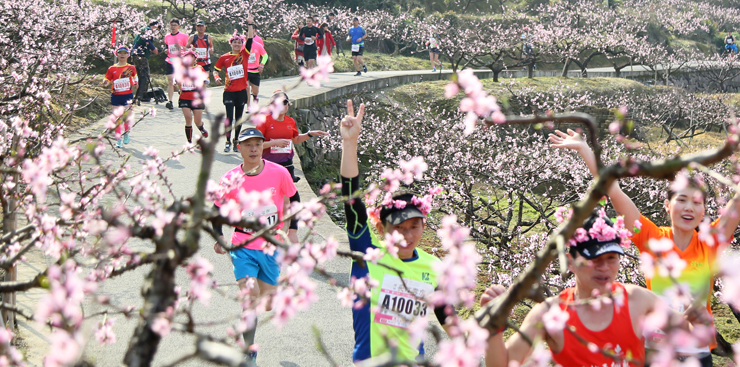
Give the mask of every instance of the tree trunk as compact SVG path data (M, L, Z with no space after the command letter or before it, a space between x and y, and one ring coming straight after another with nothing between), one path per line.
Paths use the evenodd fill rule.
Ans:
M499 75L501 70L492 69L493 75L493 80L494 82L498 82L499 80Z
M533 59L529 64L528 71L528 78L531 79L534 77L534 67L535 63Z
M571 63L571 59L569 58L568 58L565 63L563 68L561 76L563 77L567 77L568 70Z

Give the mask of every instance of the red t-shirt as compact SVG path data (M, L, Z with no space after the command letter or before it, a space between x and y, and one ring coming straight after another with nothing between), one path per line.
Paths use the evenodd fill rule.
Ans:
M247 88L247 77L248 63L250 52L244 48L238 54L226 53L220 57L214 66L215 70L220 71L225 68L226 68L224 85L225 87L225 91L232 92L243 90Z
M123 66L112 65L107 71L104 78L111 83L112 95L124 95L131 94L133 86L138 84L138 78L136 69L133 65L127 64Z
M212 38L208 36L208 41L202 39L195 33L193 41L192 46L194 46L194 51L196 55L197 60L197 64L202 66L211 64L210 55L210 43L212 42Z
M195 91L195 87L192 83L188 84L182 83L180 85L182 93L181 93L179 98L185 100L192 100L196 99ZM203 67L197 64L194 68L196 67L201 69L201 71L205 73L205 71Z
M264 123L257 127L265 137L265 141L280 139L291 139L300 135L295 121L292 117L285 116L283 121L275 120L271 115L267 115ZM278 147L265 148L263 152L263 159L276 163L280 163L292 160L294 153L292 142L289 146L284 148Z

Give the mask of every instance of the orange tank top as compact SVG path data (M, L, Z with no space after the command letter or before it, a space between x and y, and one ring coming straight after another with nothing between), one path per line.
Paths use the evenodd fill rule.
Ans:
M575 327L577 334L586 340L593 343L601 349L610 351L617 356L629 358L639 362L629 363L613 359L604 355L599 351L593 353L568 330L564 330L564 344L560 353L553 353L553 359L562 366L573 367L589 367L598 366L621 367L625 366L636 367L642 367L645 356L644 340L635 334L629 311L628 297L624 285L614 281L612 288L614 290L621 288L624 295L624 302L622 307L615 306L612 322L603 330L597 332L587 329L580 320L575 307L567 307L573 303L575 288L569 288L563 291L560 295L561 302L560 307L568 312L570 316L566 324Z

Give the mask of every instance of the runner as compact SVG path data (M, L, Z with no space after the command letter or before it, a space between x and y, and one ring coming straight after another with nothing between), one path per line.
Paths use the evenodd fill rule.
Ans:
M361 76L360 66L362 66L362 70L367 74L367 68L363 59L364 45L364 40L367 36L367 34L363 27L359 26L359 20L356 16L353 20L353 27L349 29L347 40L352 42L351 49L354 66L357 73L355 76Z
M259 44L264 48L264 42L262 38L258 35L259 28L260 27L256 24L253 25L254 33L253 42Z
M268 59L268 55L264 49L264 45L259 43L255 40L253 42L248 61L248 76L247 80L252 96L252 100L255 104L260 102L258 97L261 78L261 74Z
M272 114L268 114L264 123L257 127L265 137L263 156L264 159L284 166L289 172L294 182L298 182L301 178L295 176L293 161L294 151L291 144L299 144L306 141L315 136L328 136L329 134L325 132L317 130L312 130L300 135L294 119L285 115L290 106L290 101L288 95L280 90L274 92L270 100L270 105L277 104L281 105L283 109L277 118L273 118Z
M152 27L157 27L161 30L161 26L156 21L147 26L140 28L140 34L135 37L132 52L132 61L137 70L137 74L140 82L135 95L134 100L140 103L142 93L146 93L151 83L150 79L149 66L148 60L152 54L158 55L159 51L154 44L152 34L154 30Z
M212 39L209 35L205 33L206 26L204 21L198 21L196 24L197 33L193 35L188 39L187 43L194 51L197 58L197 64L201 66L210 76L212 71L211 66L211 55L214 51Z
M310 69L314 67L316 62L317 53L316 40L324 37L319 28L314 25L314 20L312 16L308 16L306 19L306 26L301 29L298 39L304 41L303 55L306 62L306 67Z
M437 286L437 278L434 267L440 263L439 259L417 248L425 226L425 214L415 204L419 198L411 194L394 195L393 200L404 204L381 208L376 229L381 236L398 231L404 236L407 246L398 248L397 257L385 251L385 244L378 240L368 225L368 215L362 199L356 199L351 204L345 203L346 226L351 250L366 253L369 248L379 248L386 253L376 263L352 261L351 276L357 280L367 276L379 282L381 288L374 288L370 301L353 308L353 323L355 338L353 361L357 362L388 353L387 338L397 346L397 358L412 361L420 354L419 346L411 344L406 328L415 316L427 314L427 305L417 300L431 294ZM357 116L354 115L352 100L347 102L348 115L343 118L340 128L342 139L342 156L341 165L342 195L349 195L360 189L357 149L364 111L364 104L360 105ZM415 305L397 313L389 307L390 292L394 293L394 308L397 301ZM434 308L434 314L446 330L446 306ZM382 265L403 271L403 280L393 271ZM416 294L410 294L403 285L419 290Z
M732 32L727 31L727 35L725 38L725 49L733 54L737 54L738 53L738 49L735 41L737 41L732 33Z
M318 54L322 56L331 56L331 50L333 46L336 46L336 43L333 37L331 32L329 31L329 27L327 23L322 23L319 29L323 32L324 36L323 38L317 40Z
M571 247L567 256L569 270L575 274L575 287L565 289L562 293L534 306L525 318L518 332L513 334L504 345L503 332L496 333L489 337L486 359L486 367L503 367L520 364L532 353L532 347L529 341L546 340L555 364L569 367L592 366L619 366L642 367L645 356L643 333L643 319L654 310L662 310L659 304L664 302L651 291L636 285L624 284L615 281L620 269L620 255L624 254L619 237L613 239L600 241L592 237ZM548 331L546 321L554 318L564 319L566 328L574 327L577 334L600 349L593 351L567 329ZM507 291L503 286L493 285L485 291L480 301L482 307ZM602 307L594 307L590 300L595 293L620 297L622 302L603 303ZM687 318L692 321L708 317L703 310L682 315L670 310L676 320ZM599 217L593 214L583 226L587 234ZM558 308L567 313L568 317L552 316L553 311L558 312ZM613 225L608 218L602 218L607 226ZM618 360L603 354L600 350L615 356ZM680 327L690 329L689 323L685 322ZM624 365L622 359L631 358Z
M167 93L168 99L166 106L170 110L174 109L172 101L174 92L174 69L172 65L172 59L178 57L181 50L186 48L188 44L188 37L186 34L179 32L180 24L179 20L173 18L170 22L170 34L165 36L165 43L167 50L167 55L165 67L165 71L168 81L168 89Z
M255 127L247 127L239 136L238 140L243 163L226 173L221 180L222 186L239 178L244 179L239 187L227 192L214 203L217 209L231 200L240 203L240 193L271 191L273 204L268 206L241 212L244 218L259 218L269 225L279 224L274 228L279 229L283 227L283 213L287 211L290 203L300 200L297 190L287 170L279 165L262 159L264 137ZM248 282L255 284L249 291L252 298L270 296L276 290L281 265L276 261L277 251L271 256L262 250L267 243L263 238L258 238L246 245L230 252L235 277L241 289L246 289ZM223 237L224 242L237 246L243 244L252 237L252 230L236 227L230 240L223 236L222 225L214 225L214 230ZM254 344L257 320L254 327L243 334L246 348ZM298 243L297 230L297 221L292 220L288 232L289 240L293 243ZM216 242L213 247L217 254L226 254L225 250ZM248 349L250 358L255 362L257 354L255 350ZM267 302L267 311L271 311L271 302Z
M216 63L214 69L217 71L214 74L215 83L220 85L221 81L219 73L222 69L226 68L223 98L223 102L226 108L227 122L227 127L225 133L226 140L224 152L228 152L232 148L231 143L231 132L232 128L241 118L243 114L245 104L248 103L247 82L245 73L245 69L248 69L248 62L253 43L252 17L248 19L248 38L245 46L243 37L235 33L229 40L232 51L221 56ZM236 141L239 136L241 125L237 124L234 138L233 151L237 152L239 146Z
M295 42L294 50L296 61L299 66L304 66L304 56L303 52L304 48L304 41L299 38L300 32L304 26L303 21L299 20L297 23L297 28L294 32L291 37Z
M124 46L118 46L117 53L118 62L110 67L108 69L102 84L105 86L111 84L112 91L111 98L111 104L114 108L127 106L133 101L133 87L138 85L138 78L136 70L134 66L127 63L129 55L129 49ZM130 142L129 132L130 126L124 121L116 127L115 132L118 137L116 147L121 148L123 143L127 144ZM122 138L120 137L123 132Z
M704 219L706 199L705 194L695 182L690 181L687 187L677 191L669 190L664 205L666 211L670 219L671 227L658 227L649 219L642 215L631 199L624 193L616 181L607 191L615 210L622 215L629 231L633 229L632 223L639 221L642 229L631 238L641 253L651 253L647 246L648 240L652 238L671 238L675 244L672 251L686 262L687 266L677 280L679 284L688 288L695 299L706 300L705 306L711 317L711 296L712 292L714 261L725 246L715 239L716 244L711 244L699 239L696 230ZM578 133L568 129L567 133L559 131L549 136L554 148L569 149L577 151L593 174L597 173L594 154ZM710 225L725 229L721 235L731 240L740 221L740 217L735 214L740 208L740 195L736 195L726 206L725 215L722 215ZM711 344L695 348L678 348L677 352L684 358L691 356L698 358L703 366L711 366L712 360L710 350L717 346L713 340ZM674 286L673 279L656 273L653 278L646 280L647 287L661 297L666 298L670 288ZM682 312L688 305L678 305L677 311ZM654 342L649 340L648 347Z
M439 60L439 56L441 52L437 39L438 35L433 34L437 31L437 26L434 26L432 31L431 29L430 34L428 41L425 43L429 48L430 61L433 68L431 72L436 72L436 66L439 65L441 72L442 68L442 64Z
M204 138L208 138L208 133L203 126L202 117L204 106L202 100L194 101L198 98L195 93L195 87L192 83L188 84L183 84L178 81L177 85L180 93L178 105L182 110L186 122L185 131L187 141L192 144L192 123L194 118L195 124ZM206 72L203 66L198 64L197 60L197 56L195 52L189 50L182 53L183 63L185 64L190 61L192 68L200 68L204 73ZM210 83L207 78L204 83Z

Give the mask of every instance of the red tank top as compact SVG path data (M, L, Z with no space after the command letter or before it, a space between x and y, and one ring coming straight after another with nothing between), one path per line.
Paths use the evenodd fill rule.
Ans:
M597 332L587 329L580 320L575 307L567 307L574 299L575 288L569 288L560 293L561 308L570 314L566 325L575 327L577 334L602 349L611 351L618 356L627 357L640 362L634 363L619 362L604 355L600 352L593 353L568 330L564 330L564 344L560 353L553 353L553 358L558 364L568 367L620 367L624 366L641 367L645 357L644 340L635 334L629 311L628 297L624 285L614 281L612 288L614 290L621 288L624 295L624 304L619 308L615 305L612 322L603 330Z

